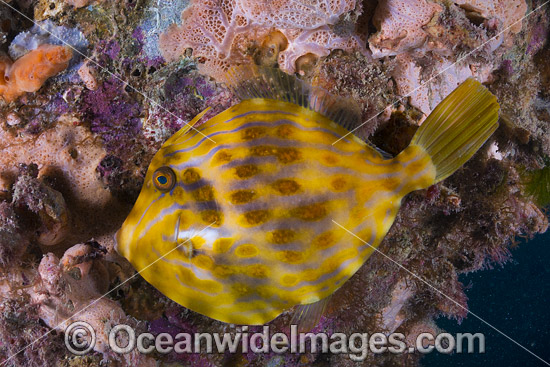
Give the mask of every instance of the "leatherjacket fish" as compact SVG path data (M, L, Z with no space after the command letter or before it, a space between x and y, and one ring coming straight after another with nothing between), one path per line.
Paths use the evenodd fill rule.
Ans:
M315 326L327 298L345 283L366 261L383 239L396 217L402 198L412 191L425 188L446 178L465 163L497 128L499 106L494 96L477 81L469 78L436 107L417 131L408 147L395 157L389 157L348 131L358 118L351 105L278 70L233 69L227 82L242 99L240 103L211 118L196 129L183 128L166 141L150 163L141 192L131 212L116 235L116 250L130 261L146 280L174 301L192 310L223 322L241 324L264 324L297 305L297 313ZM340 225L357 235L362 241L346 232ZM205 111L189 123L194 124L204 115Z

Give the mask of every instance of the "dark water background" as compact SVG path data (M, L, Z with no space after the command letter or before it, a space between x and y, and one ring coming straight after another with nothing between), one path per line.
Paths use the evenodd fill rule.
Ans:
M529 241L523 241L512 252L513 259L502 267L461 276L460 280L466 285L471 284L471 288L466 291L469 309L477 315L549 363L545 364L470 314L459 326L456 321L443 318L437 320L437 325L452 334L469 332L473 334L479 332L485 335L486 352L482 354L455 354L447 355L434 352L425 356L421 362L424 367L440 366L453 367L504 366L533 367L550 365L550 230Z

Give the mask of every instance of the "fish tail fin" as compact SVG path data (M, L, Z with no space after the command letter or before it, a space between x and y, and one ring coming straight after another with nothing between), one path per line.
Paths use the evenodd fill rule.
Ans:
M498 127L498 121L499 105L494 95L490 92L479 82L470 78L459 86L436 107L423 123L414 136L410 143L421 147L429 154L436 169L435 182L439 182L452 174L467 161L468 161Z

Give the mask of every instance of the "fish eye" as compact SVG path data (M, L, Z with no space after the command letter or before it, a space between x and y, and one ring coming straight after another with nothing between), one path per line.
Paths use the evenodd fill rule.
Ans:
M174 172L170 167L164 166L159 168L154 172L153 177L153 183L156 188L162 191L167 191L171 190L174 186L176 182L176 177Z

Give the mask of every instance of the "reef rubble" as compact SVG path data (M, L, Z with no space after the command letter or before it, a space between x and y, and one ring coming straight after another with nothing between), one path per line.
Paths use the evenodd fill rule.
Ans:
M503 265L512 259L517 237L530 237L547 230L550 199L550 71L547 61L550 56L550 6L540 7L544 1L504 0L313 0L250 1L246 0L127 0L105 1L71 0L13 0L0 4L0 360L7 366L247 366L357 366L347 353L254 353L240 349L235 353L113 353L107 346L110 329L121 322L151 334L243 332L245 326L224 324L179 306L150 286L114 249L114 234L129 212L141 188L149 162L162 143L200 112L211 106L205 120L233 105L238 99L222 82L222 76L233 65L248 63L280 68L338 96L356 101L362 112L356 133L393 155L401 151L433 108L466 78L473 77L483 82L497 96L501 109L500 128L463 168L443 182L406 196L393 226L376 254L334 294L314 332L353 334L373 331L405 333L407 347L414 346L414 336L426 331L439 331L434 320L442 316L459 321L468 316L468 301L459 275ZM96 347L85 356L73 355L64 345L64 330L71 321L86 321L98 331ZM361 365L378 366L396 365L419 366L421 354L367 354ZM270 323L271 333L289 333L292 309ZM412 272L453 299L454 303L407 272ZM250 326L248 332L262 332L262 326Z

